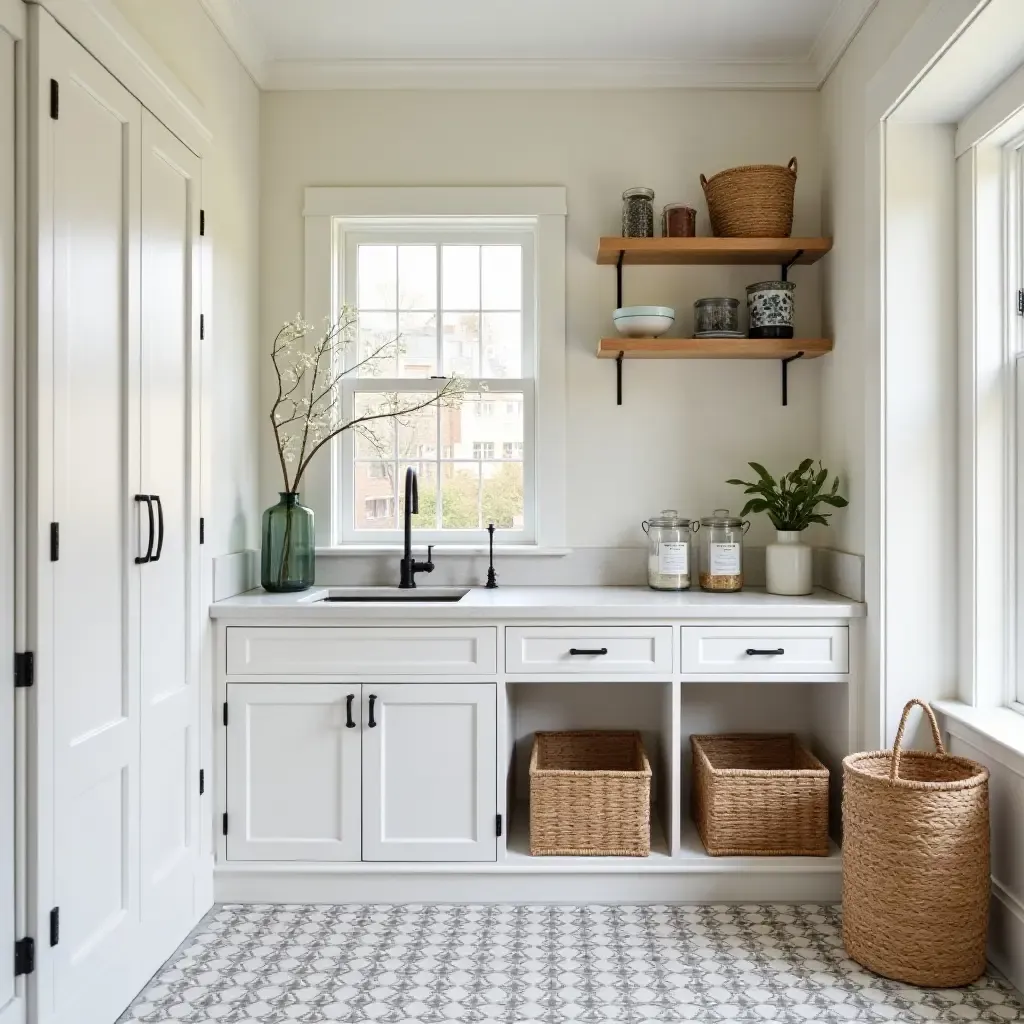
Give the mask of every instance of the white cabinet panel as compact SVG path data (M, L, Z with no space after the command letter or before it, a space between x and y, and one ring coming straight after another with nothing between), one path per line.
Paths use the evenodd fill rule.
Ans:
M198 401L192 375L198 368L198 250L200 161L149 112L144 110L142 135L141 274L142 316L141 347L141 489L156 504L153 558L140 567L141 637L142 916L145 926L169 955L196 918L195 890L199 840L199 699L195 587L198 577Z
M746 626L683 626L681 630L681 671L685 674L713 673L750 674L784 674L788 675L846 673L849 669L848 646L848 628L844 626L772 626L768 627Z
M672 626L603 626L599 627L507 627L506 632L506 668L509 673L544 673L596 675L618 673L672 673Z
M496 669L496 627L387 628L383 627L228 627L227 632L227 673L239 675L308 676L424 675L493 674Z
M363 685L363 859L369 861L483 861L496 859L496 686L489 684L425 684Z
M227 768L228 858L232 860L359 861L360 857L360 687L326 683L235 683L228 686Z

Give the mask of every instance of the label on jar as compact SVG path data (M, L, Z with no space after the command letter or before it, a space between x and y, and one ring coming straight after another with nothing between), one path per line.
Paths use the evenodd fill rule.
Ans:
M739 543L734 542L730 543L709 543L709 563L708 570L710 574L715 576L724 575L738 575L741 571L741 547Z
M681 542L661 542L658 549L658 571L662 574L687 574L689 570L688 563L689 544Z

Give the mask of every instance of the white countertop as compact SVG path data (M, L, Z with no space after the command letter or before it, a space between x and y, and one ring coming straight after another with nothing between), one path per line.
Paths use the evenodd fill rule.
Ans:
M491 590L473 587L459 602L323 602L330 592L344 592L346 588L318 587L296 594L271 594L259 589L211 604L210 617L243 622L275 621L331 623L439 622L472 620L581 619L637 619L641 620L728 619L824 619L835 620L865 616L865 605L820 588L806 597L787 597L769 594L755 587L738 593L722 594L693 590L680 593L657 592L645 587L507 587ZM379 588L394 593L396 588Z

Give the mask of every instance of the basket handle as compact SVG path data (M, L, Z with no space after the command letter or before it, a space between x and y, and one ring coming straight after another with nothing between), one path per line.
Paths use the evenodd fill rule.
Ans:
M708 180L702 172L700 175L700 182L703 190L706 191L708 183Z
M935 715L929 704L915 697L907 702L903 711L893 748L892 761L889 778L891 783L895 782L898 777L899 765L902 753L902 741L911 710L915 705L920 706L927 716L930 726L934 743L937 751L940 755L945 756L946 752Z
M789 162L787 166L788 171L793 174L794 178L798 177L797 176L798 165L797 158L794 156Z

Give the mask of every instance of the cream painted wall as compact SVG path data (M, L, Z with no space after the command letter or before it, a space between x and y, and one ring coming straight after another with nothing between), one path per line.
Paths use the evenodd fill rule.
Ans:
M821 363L821 445L826 464L840 472L849 483L851 506L834 516L831 545L858 554L865 554L865 506L863 498L867 491L865 447L868 442L865 429L865 347L866 343L865 274L868 265L865 178L866 108L867 85L928 4L928 0L903 0L877 4L821 91L822 150L823 154L822 229L835 238L833 252L823 265L823 322L826 334L836 339L834 355Z
M213 556L258 546L258 457L256 444L259 361L258 329L259 165L259 91L196 0L115 0L118 8L204 106L207 126L214 133L211 151L204 161L204 205L207 212L207 233L212 249L212 302L207 302L206 344L212 347L213 379L207 392L212 407L213 435L209 440L211 474L207 542Z
M263 95L261 134L262 337L301 307L303 292L303 187L313 185L565 185L568 191L567 324L569 544L577 548L633 547L644 543L639 522L661 508L674 506L696 517L718 506L740 507L739 491L723 483L754 458L782 471L819 452L819 360L790 368L790 407L782 409L778 363L637 361L624 366L624 406L616 408L614 364L594 358L597 338L612 333L611 313L615 303L615 270L594 263L598 236L620 233L620 192L633 185L654 187L658 204L682 200L699 208L698 233L710 233L698 175L741 163L800 161L794 234L818 235L821 204L819 98L813 93L663 91L641 92L270 92ZM778 275L778 268L626 268L624 302L668 304L677 308L676 334L692 331L692 302L703 295L729 294L742 298L746 283ZM798 332L815 338L820 328L819 268L795 269ZM264 437L262 495L269 502L278 488L271 449ZM768 523L757 522L750 536L755 545L769 539ZM531 579L544 578L544 567L530 565Z

